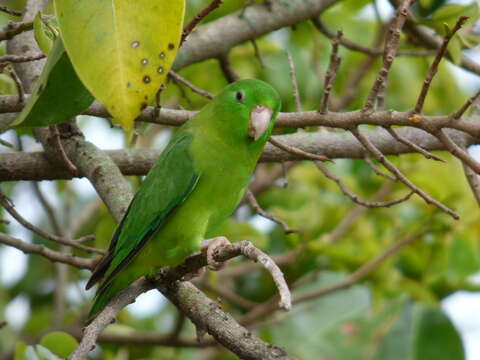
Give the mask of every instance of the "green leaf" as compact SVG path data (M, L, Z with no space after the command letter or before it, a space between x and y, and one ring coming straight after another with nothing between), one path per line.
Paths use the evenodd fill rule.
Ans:
M475 1L472 4L468 5L448 4L442 7L435 12L432 17L432 20L442 22L457 21L460 16L466 16L475 18L478 13L478 5Z
M68 357L75 349L78 345L78 341L69 334L64 332L56 331L57 332L52 332L46 335L41 339L40 344L62 358Z
M272 327L272 342L283 346L293 356L300 359L318 359L327 358L326 352L336 352L324 337L331 330L337 328L343 322L350 320L363 314L369 309L370 301L369 291L363 285L357 285L308 302L299 303L286 315L281 327ZM315 283L301 286L295 290L297 294L307 293L321 289L337 283L343 280L344 276L338 273L324 271ZM341 358L331 357L337 359Z
M17 341L15 345L15 351L14 360L23 360L25 357L26 350L27 348L27 344L21 341Z
M405 304L402 313L396 322L384 337L375 358L377 360L423 360L427 359L444 360L464 360L464 352L462 343L458 333L448 317L438 308L429 307L421 303L410 303Z
M47 126L57 124L68 120L74 116L81 113L92 103L94 99L78 78L74 70L64 49L60 38L57 38L45 65L43 72L38 81L26 106L12 124L12 126L31 127Z
M384 337L375 356L375 360L407 360L411 359L412 352L410 344L412 343L413 332L411 330L413 315L413 304L407 303L397 320L392 327Z
M417 318L418 316L417 336L415 340L414 348L415 360L431 359L440 360L465 360L465 354L460 336L450 320L440 309L421 306L418 310Z
M40 49L45 55L49 55L55 39L57 37L57 33L54 32L52 24L50 26L43 20L40 12L39 11L35 17L33 24L34 34L37 43Z
M60 31L67 51L78 75L85 85L95 97L104 104L114 119L128 129L132 128L134 120L145 106L155 99L155 94L164 82L173 62L179 46L183 22L185 0L171 1L131 0L94 0L88 1L66 0L55 0L55 8L60 27Z
M17 94L17 89L14 81L10 76L5 73L0 73L0 94Z
M451 40L448 46L448 50L452 58L452 62L457 65L460 64L462 57L462 44L458 36L454 36Z
M418 13L423 17L426 17L430 15L446 3L446 0L419 0L418 5L419 9Z

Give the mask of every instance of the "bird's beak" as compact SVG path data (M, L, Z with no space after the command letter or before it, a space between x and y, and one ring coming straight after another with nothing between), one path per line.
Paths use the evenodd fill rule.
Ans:
M248 135L255 140L257 140L264 134L267 129L272 116L273 110L263 105L258 105L250 112L250 120L248 130Z

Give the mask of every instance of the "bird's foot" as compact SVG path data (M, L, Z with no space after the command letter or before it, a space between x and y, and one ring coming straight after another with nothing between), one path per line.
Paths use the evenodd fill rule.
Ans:
M230 241L225 237L221 236L210 239L202 241L201 247L201 251L206 254L207 260L207 264L210 270L217 271L222 269L228 262L217 262L214 258L214 253L217 248L228 245L231 245Z

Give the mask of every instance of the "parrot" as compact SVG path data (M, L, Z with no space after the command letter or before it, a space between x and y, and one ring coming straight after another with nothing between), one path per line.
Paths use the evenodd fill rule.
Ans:
M86 319L87 325L105 308L113 297L141 276L153 276L160 268L178 266L183 260L206 244L207 263L215 269L220 267L213 258L213 250L230 242L224 237L212 237L223 222L230 217L242 199L263 149L273 129L276 117L280 110L281 102L279 94L271 85L256 79L243 79L229 85L177 130L145 178L112 236L108 251L97 264L86 286L87 290L97 283L99 284L90 312Z

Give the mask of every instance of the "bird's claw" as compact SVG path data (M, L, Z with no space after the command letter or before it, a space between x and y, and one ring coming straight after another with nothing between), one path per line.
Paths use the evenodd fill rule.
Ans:
M207 265L210 270L216 271L221 270L225 266L227 262L217 262L214 258L214 253L217 248L231 244L229 240L226 237L220 236L214 238L202 241L201 248L202 252L206 253L207 261Z

